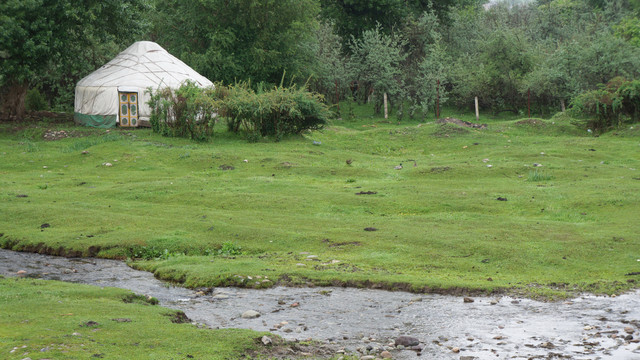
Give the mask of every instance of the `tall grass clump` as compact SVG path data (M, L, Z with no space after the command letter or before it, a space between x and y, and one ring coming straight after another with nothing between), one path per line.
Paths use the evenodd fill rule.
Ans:
M534 170L529 172L527 180L531 182L539 182L548 181L553 179L553 176L542 171L538 171L537 169Z
M191 81L187 81L176 90L170 88L146 89L150 96L149 105L151 109L150 123L154 132L170 137L182 137L200 141L206 141L212 136L215 123L217 103L214 88L201 88Z

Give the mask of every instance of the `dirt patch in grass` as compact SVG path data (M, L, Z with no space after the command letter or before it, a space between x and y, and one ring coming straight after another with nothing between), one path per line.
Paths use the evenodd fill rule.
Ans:
M170 313L166 314L170 319L172 323L179 324L190 323L192 322L183 311L178 311L174 313Z
M328 246L331 248L335 247L350 246L361 246L362 244L361 242L357 241L352 241L350 242L345 242L333 243Z
M362 191L355 194L358 195L374 195L378 193L374 191Z
M444 167L434 167L430 169L430 172L433 173L442 173L451 170L451 168L446 166Z

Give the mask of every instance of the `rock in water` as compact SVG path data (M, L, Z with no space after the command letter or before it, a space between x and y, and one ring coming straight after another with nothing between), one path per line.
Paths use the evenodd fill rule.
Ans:
M258 311L251 310L247 310L249 311L245 311L242 315L242 318L247 319L251 319L260 317L260 313L256 312Z
M416 338L409 336L398 336L400 337L396 338L395 343L396 346L401 345L405 347L407 347L419 345L419 340Z

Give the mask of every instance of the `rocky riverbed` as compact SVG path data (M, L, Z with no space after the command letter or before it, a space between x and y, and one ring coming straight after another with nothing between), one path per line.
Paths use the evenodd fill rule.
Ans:
M137 293L156 297L162 306L182 310L195 323L213 328L245 328L271 332L289 340L315 339L327 343L336 354L355 354L364 359L391 357L395 359L461 359L640 359L640 291L614 297L582 296L569 301L548 303L525 299L506 297L464 299L460 297L360 289L334 288L292 288L278 287L261 290L230 288L199 289L193 290L173 286L155 279L152 274L134 270L119 261L88 258L65 258L0 250L0 275L31 277L129 289Z

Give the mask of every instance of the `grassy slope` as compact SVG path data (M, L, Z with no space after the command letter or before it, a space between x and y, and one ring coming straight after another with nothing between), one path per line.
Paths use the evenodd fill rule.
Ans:
M3 204L0 229L7 247L55 252L74 250L105 257L127 256L127 248L138 246L197 255L230 241L242 247L244 255L234 257L184 256L149 262L137 262L135 266L154 271L160 277L183 281L192 286L256 283L245 277L266 276L293 282L379 284L437 291L459 287L486 291L516 287L535 294L565 284L579 289L612 293L634 286L624 274L639 270L640 248L637 214L640 209L639 137L637 127L597 137L586 136L561 119L521 125L514 120L492 120L486 130L466 130L453 125L421 124L414 121L386 123L360 115L357 121L339 121L322 132L277 143L250 144L221 131L210 144L196 144L185 140L161 138L145 130L131 132L99 131L93 136L48 142L33 139L35 130L5 131L0 137L0 200ZM551 180L532 181L533 162L544 165L538 169ZM320 261L308 261L302 252L318 255ZM361 191L376 191L376 195L355 195ZM236 170L219 170L221 165L232 165ZM52 226L41 230L43 222ZM393 169L402 162L403 170ZM363 231L374 226L378 231Z
M5 359L44 358L51 359L82 359L97 358L120 359L186 359L190 357L200 359L236 359L248 351L255 349L255 339L263 334L246 330L216 330L200 329L190 324L173 324L170 317L175 311L156 306L144 305L140 303L125 303L121 300L130 293L124 290L28 279L4 279L0 277L0 358ZM113 321L118 318L132 320L129 322Z

